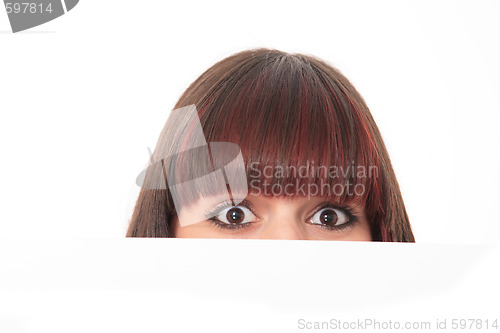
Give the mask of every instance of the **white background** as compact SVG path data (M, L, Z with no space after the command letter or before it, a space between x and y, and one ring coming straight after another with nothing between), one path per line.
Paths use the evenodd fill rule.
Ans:
M325 282L325 274L355 276L362 274L382 286L414 287L423 276L438 275L435 268L446 261L461 265L457 259L469 252L475 254L462 264L462 281L453 270L439 270L440 278L458 281L454 289L389 303L397 317L417 308L425 319L446 307L463 315L478 315L499 309L497 280L498 245L487 256L485 244L498 244L500 220L498 216L500 156L500 5L495 1L313 1L309 2L275 1L230 2L104 1L83 0L63 17L25 32L12 34L5 11L0 7L0 206L0 237L4 274L11 273L0 309L0 324L12 330L35 332L38 327L64 331L64 325L52 326L49 321L33 325L33 318L44 318L45 301L52 298L51 307L70 314L67 325L75 324L80 314L63 305L68 303L110 329L118 321L122 330L143 323L148 311L131 311L136 302L155 305L151 326L191 331L182 323L193 319L185 309L196 301L195 315L205 311L194 327L202 329L211 316L231 306L232 324L250 321L239 330L263 328L258 318L268 321L272 331L294 331L298 315L317 315L325 321L351 296L345 290L336 300L329 288L321 298L317 287L304 304L276 296L278 306L289 305L294 311L277 310L272 304L263 307L269 292L276 289L288 267L294 267L293 276L286 275L291 294L308 291L305 276ZM177 260L154 253L150 269L167 280L162 293L167 299L184 300L183 314L176 317L175 326L160 327L162 311L175 312L175 306L141 289L127 279L117 288L76 273L66 286L77 296L71 297L53 284L32 293L21 276L65 272L57 253L66 251L79 259L88 274L99 273L90 263L94 260L105 267L107 244L116 244L117 267L110 275L128 274L126 252L149 254L151 244L123 239L138 190L134 180L148 161L147 147L153 147L171 109L186 87L213 63L233 53L258 46L316 55L344 72L365 99L384 137L399 181L418 245L386 245L398 250L385 253L382 244L317 244L267 242L163 240L160 251L175 252ZM227 245L263 260L240 269L246 286L254 282L261 293L230 299L240 287L230 268L220 268L221 280L209 275L212 284L231 282L220 297L196 293L211 286L206 281L196 287L188 300L181 290L190 290L180 277L201 274L230 259L237 262L238 253ZM361 304L375 304L368 299L380 295L345 278L340 286L328 279L325 287L347 288ZM101 295L104 289L113 312L108 316L90 311L94 293ZM384 270L369 273L360 268L368 259L362 255L368 251L381 254ZM387 266L391 262L404 262L409 258L421 263L418 275L398 275L398 266ZM331 265L300 273L300 263L308 261L308 256L319 256ZM209 252L201 267L193 266L190 256L201 248ZM337 266L328 251L360 261L358 266L344 258ZM53 271L29 259L32 252L46 259ZM131 275L138 285L147 284L148 279L136 270ZM275 249L283 255L273 259L264 254ZM181 291L173 296L172 273ZM285 266L271 265L273 260L283 260ZM426 279L421 288L426 289L433 283ZM262 273L263 266L275 273ZM22 312L25 304L36 304ZM234 307L241 307L240 317ZM129 320L136 324L123 326Z

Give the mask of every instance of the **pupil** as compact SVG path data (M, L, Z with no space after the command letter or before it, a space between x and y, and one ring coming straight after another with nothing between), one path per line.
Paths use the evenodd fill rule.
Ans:
M240 223L243 221L244 217L245 216L243 211L239 208L233 208L229 210L228 211L226 215L227 220L232 223Z
M338 218L338 216L334 210L326 210L321 214L320 218L321 222L325 224L334 224L337 222Z

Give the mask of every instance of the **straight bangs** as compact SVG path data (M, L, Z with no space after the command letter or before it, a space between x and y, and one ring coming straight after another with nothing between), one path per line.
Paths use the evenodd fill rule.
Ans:
M193 83L177 104L175 108L196 105L201 127L209 149L209 155L198 149L166 161L166 168L173 171L168 184L177 184L196 179L205 179L186 191L170 194L188 207L203 196L215 196L228 190L235 194L246 186L249 194L286 198L301 197L321 197L340 204L356 203L365 206L367 213L383 209L381 166L369 121L369 111L361 98L344 77L330 66L315 58L281 53L270 50L255 50L252 56L236 54L216 64ZM223 176L203 178L207 174L223 168L239 154L232 145L230 149L213 149L211 143L234 143L241 151L246 179L237 178L238 168L228 169ZM200 139L195 137L195 127L192 123L185 125L185 133L177 144L184 147ZM174 209L171 196L167 202L170 209ZM236 180L226 187L228 178ZM171 128L178 131L179 126L174 124Z

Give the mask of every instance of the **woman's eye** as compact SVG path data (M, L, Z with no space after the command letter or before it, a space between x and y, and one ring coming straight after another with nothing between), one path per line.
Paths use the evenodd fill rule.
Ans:
M219 221L223 223L232 225L241 224L253 222L256 220L256 216L247 208L243 206L233 206L223 210L214 217Z
M310 219L310 223L315 224L332 227L335 226L339 226L344 224L350 222L349 216L344 212L340 209L334 208L323 208L314 214L314 216Z

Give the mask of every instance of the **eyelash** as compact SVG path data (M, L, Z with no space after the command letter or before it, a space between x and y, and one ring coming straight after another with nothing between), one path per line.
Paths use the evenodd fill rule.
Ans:
M244 206L252 212L256 216L249 202L242 200L239 205L235 205L230 201L224 202L218 205L213 209L211 213L207 214L207 220L211 221L215 227L219 229L230 230L239 230L248 227L253 223L230 224L224 223L218 220L216 217L221 211L227 208L235 206ZM313 214L306 219L309 220L313 217L315 213L323 209L328 208L332 208L340 210L344 212L348 217L349 221L341 225L337 226L332 226L316 224L314 226L325 229L331 231L337 231L341 232L346 231L354 226L359 220L358 216L354 212L353 208L346 206L338 206L328 203L326 203L318 207L314 210Z

